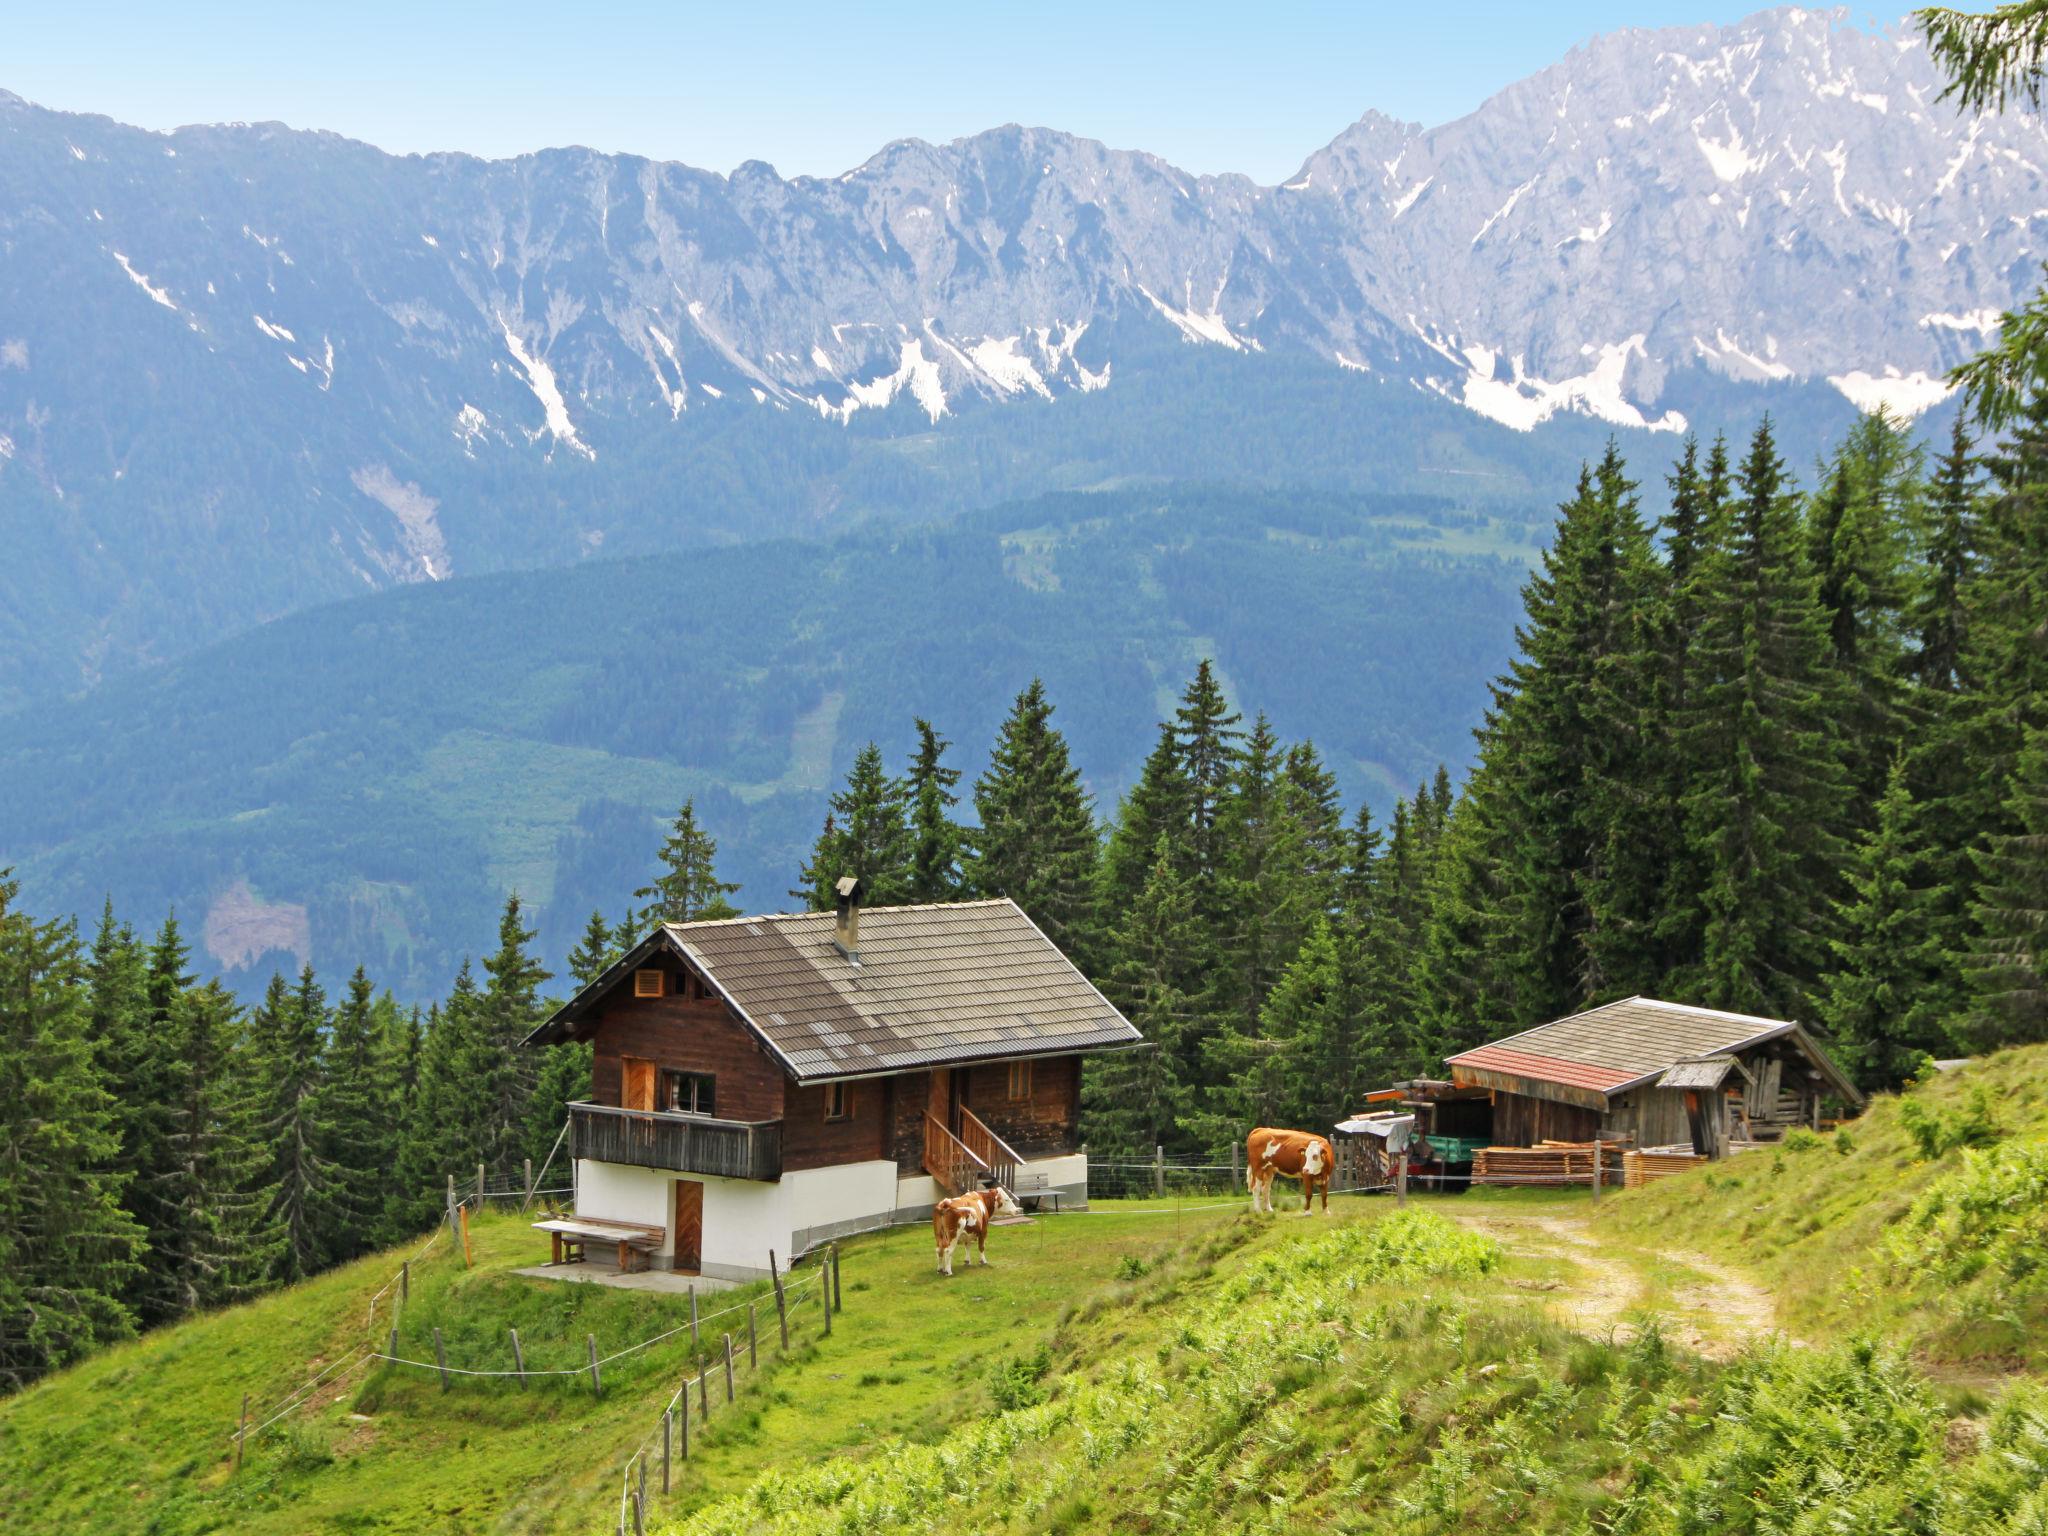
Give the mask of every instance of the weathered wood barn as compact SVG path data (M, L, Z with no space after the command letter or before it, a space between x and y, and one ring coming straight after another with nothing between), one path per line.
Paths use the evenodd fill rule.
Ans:
M1717 1157L1742 1144L1775 1140L1793 1125L1816 1125L1826 1102L1860 1108L1862 1096L1814 1038L1799 1024L1634 996L1566 1017L1448 1058L1454 1095L1468 1105L1463 1135L1486 1137L1493 1147L1534 1146L1544 1141L1583 1142L1598 1138L1630 1140L1637 1147L1691 1144L1697 1154ZM1477 1124L1482 1102L1490 1111L1484 1128Z
M775 915L661 926L552 1016L526 1044L581 1040L594 1046L592 1099L569 1106L568 1145L575 1172L575 1216L599 1242L630 1231L656 1266L736 1280L765 1273L771 1248L783 1260L826 1238L928 1213L937 1200L997 1177L1016 1189L1085 1204L1087 1172L1077 1139L1081 1055L1138 1044L1139 1034L1010 900L860 910L858 884L847 880L838 913Z

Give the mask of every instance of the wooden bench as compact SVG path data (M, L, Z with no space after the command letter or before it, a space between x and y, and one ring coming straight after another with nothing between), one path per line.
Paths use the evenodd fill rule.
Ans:
M1061 1191L1050 1186L1049 1177L1044 1171L1019 1174L1012 1193L1022 1207L1035 1213L1043 1210L1046 1202L1050 1201L1053 1213L1059 1213Z
M548 1232L552 1238L553 1264L585 1262L587 1242L616 1243L618 1267L623 1274L646 1268L648 1259L658 1251L665 1237L665 1229L599 1218L577 1216L553 1218L532 1223L534 1229Z

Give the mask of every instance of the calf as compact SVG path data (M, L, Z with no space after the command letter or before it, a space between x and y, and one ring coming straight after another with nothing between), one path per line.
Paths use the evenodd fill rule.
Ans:
M1323 1209L1326 1215L1328 1186L1334 1155L1330 1142L1322 1136L1296 1130L1261 1128L1253 1130L1247 1140L1247 1174L1254 1212L1273 1214L1272 1187L1276 1174L1300 1178L1304 1196L1304 1215L1311 1214L1315 1193L1321 1191Z
M995 1216L1002 1215L1021 1215L1022 1211L1008 1189L999 1184L964 1195L940 1201L933 1211L933 1225L939 1273L950 1277L954 1248L965 1239L972 1237L982 1265L987 1266L985 1246L988 1229Z

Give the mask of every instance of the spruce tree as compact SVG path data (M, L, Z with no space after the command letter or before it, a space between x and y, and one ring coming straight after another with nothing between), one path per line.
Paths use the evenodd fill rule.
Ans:
M158 1322L245 1298L262 1288L285 1263L286 1236L266 1216L273 1199L264 1177L272 1159L256 1137L254 1091L259 1072L250 1057L241 1010L219 983L185 989L167 998L169 1026L174 1046L170 1073L161 1088L168 1109L166 1143L171 1160L156 1202L166 1219L152 1235L147 1271L152 1285L145 1319Z
M2031 728L2017 760L2006 803L2006 829L1989 838L1979 858L1981 881L1976 914L1976 940L1966 968L1975 998L1966 1026L1967 1039L1982 1049L2048 1041L2048 727Z
M324 1268L336 1235L329 1227L330 1207L342 1194L335 1186L335 1168L326 1155L331 1130L322 1120L327 1012L324 993L310 965L305 965L296 989L289 988L281 975L274 973L262 1004L249 1017L247 1031L256 1138L269 1157L262 1179L270 1198L264 1217L282 1238L277 1279L290 1284Z
M1091 957L1087 923L1099 844L1090 800L1061 731L1050 722L1055 709L1036 678L1019 695L999 731L987 770L975 781L974 800L978 817L970 879L979 894L1013 899L1056 945L1085 965Z
M601 912L593 910L576 947L569 953L567 964L578 991L591 985L623 952L614 950L612 935Z
M1927 533L1922 571L1911 598L1908 624L1918 643L1911 664L1912 675L1923 688L1947 695L1957 690L1966 624L1964 598L1980 568L1977 502L1979 487L1965 421L1959 412L1954 424L1950 448L1936 470L1927 498Z
M1102 852L1096 880L1097 931L1106 934L1118 927L1149 881L1159 840L1166 837L1171 855L1184 873L1193 868L1187 839L1189 788L1181 769L1172 723L1161 724L1155 746L1145 761L1136 784L1122 800Z
M814 910L832 910L836 900L834 888L838 879L849 874L862 880L868 903L879 906L898 905L910 899L913 846L906 786L886 773L880 748L870 741L857 752L844 789L832 795L825 827L802 874L802 890Z
M1829 707L1831 674L1827 628L1799 535L1796 507L1766 419L1757 429L1739 475L1724 533L1707 555L1695 686L1677 736L1690 779L1683 801L1687 835L1703 874L1701 960L1688 993L1701 1004L1763 1015L1794 1018L1807 1011L1828 960L1832 905L1843 848L1836 831L1844 808L1845 776Z
M698 826L693 799L685 799L657 854L663 872L648 886L634 891L635 898L649 902L639 918L646 927L659 923L683 923L739 916L738 909L725 899L739 890L739 885L716 878L716 841Z
M1173 719L1173 737L1180 776L1186 787L1187 847L1197 906L1213 920L1222 914L1221 882L1226 862L1219 827L1241 756L1241 714L1231 709L1209 659L1203 658L1183 695Z
M545 1017L539 990L551 975L530 952L535 933L524 925L522 900L515 892L508 897L501 916L498 948L484 960L486 983L477 1007L472 1079L482 1122L478 1160L502 1180L511 1177L527 1154L535 1131L535 1102L541 1066L537 1053L522 1044ZM545 1108L544 1121L559 1125L559 1104Z
M1902 762L1897 762L1848 872L1849 898L1840 906L1839 937L1832 942L1835 964L1827 980L1819 1011L1843 1066L1868 1091L1893 1091L1919 1073L1925 1060L1950 1044L1947 1023L1936 981L1943 967L1937 939L1928 920L1930 892L1925 885L1918 819Z
M1875 805L1906 727L1908 564L1921 519L1921 456L1903 425L1880 411L1862 416L1836 454L1820 492L1813 497L1807 519L1808 556L1828 629L1846 767L1857 805Z
M144 1232L122 1207L121 1141L116 1109L95 1059L86 969L73 922L37 922L13 908L19 886L0 869L0 1393L18 1390L43 1375L133 1331L123 1292L139 1268ZM110 912L102 922L103 937L113 931Z
M374 988L360 964L351 976L345 997L334 1009L323 1078L316 1095L314 1120L323 1136L320 1148L329 1169L327 1187L319 1212L328 1263L350 1259L374 1246L388 1189L395 1149L396 1105L389 1061L383 1050Z
M1283 782L1284 753L1267 717L1260 713L1239 752L1219 822L1219 843L1224 859L1222 908L1226 915L1219 956L1225 994L1220 1000L1244 1031L1256 1032L1267 995L1300 944L1293 889L1298 877L1289 867Z
M164 1146L163 1053L168 1047L164 1029L152 1012L147 957L132 927L116 923L110 899L105 903L88 964L89 1035L96 1044L101 1077L110 1095L117 1147L113 1168L126 1208L139 1219L147 1246L152 1197L138 1181L153 1178L169 1165ZM131 1314L140 1307L147 1277L139 1267L128 1271L120 1295Z
M944 755L951 743L939 735L929 721L920 717L914 721L920 741L906 781L912 838L908 899L922 904L957 900L963 892L964 878L962 863L965 847L962 830L952 816L960 797L954 790L962 774L944 762Z
M1096 1147L1136 1153L1162 1144L1178 1151L1192 1144L1182 1125L1193 1107L1199 1071L1199 1042L1213 1031L1213 1011L1205 961L1209 942L1191 890L1163 836L1155 846L1151 876L1112 937L1108 948L1116 959L1105 981L1105 992L1145 1038L1143 1048L1089 1057L1083 1065L1083 1137Z
M399 1237L427 1229L444 1212L446 1180L451 1175L463 1180L489 1155L483 1097L474 1074L484 1055L480 1001L471 963L465 958L446 1001L431 1008L420 1043L414 1105L401 1137L396 1186L388 1205L387 1232Z
M142 1226L152 1255L168 1251L181 1217L176 1203L180 1160L171 1142L178 1112L170 1086L184 1071L178 1004L195 980L186 968L190 958L174 914L170 913L142 960L141 994L107 1054L109 1084L120 1106L123 1142L120 1165L129 1210ZM177 1286L153 1259L134 1279L128 1302L142 1326L153 1326L182 1314Z

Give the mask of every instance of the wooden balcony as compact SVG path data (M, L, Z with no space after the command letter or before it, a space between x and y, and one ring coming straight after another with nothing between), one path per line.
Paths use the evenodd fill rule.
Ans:
M779 1180L782 1170L781 1121L741 1122L691 1115L629 1110L583 1102L569 1104L569 1150L571 1157L678 1172L764 1181Z

